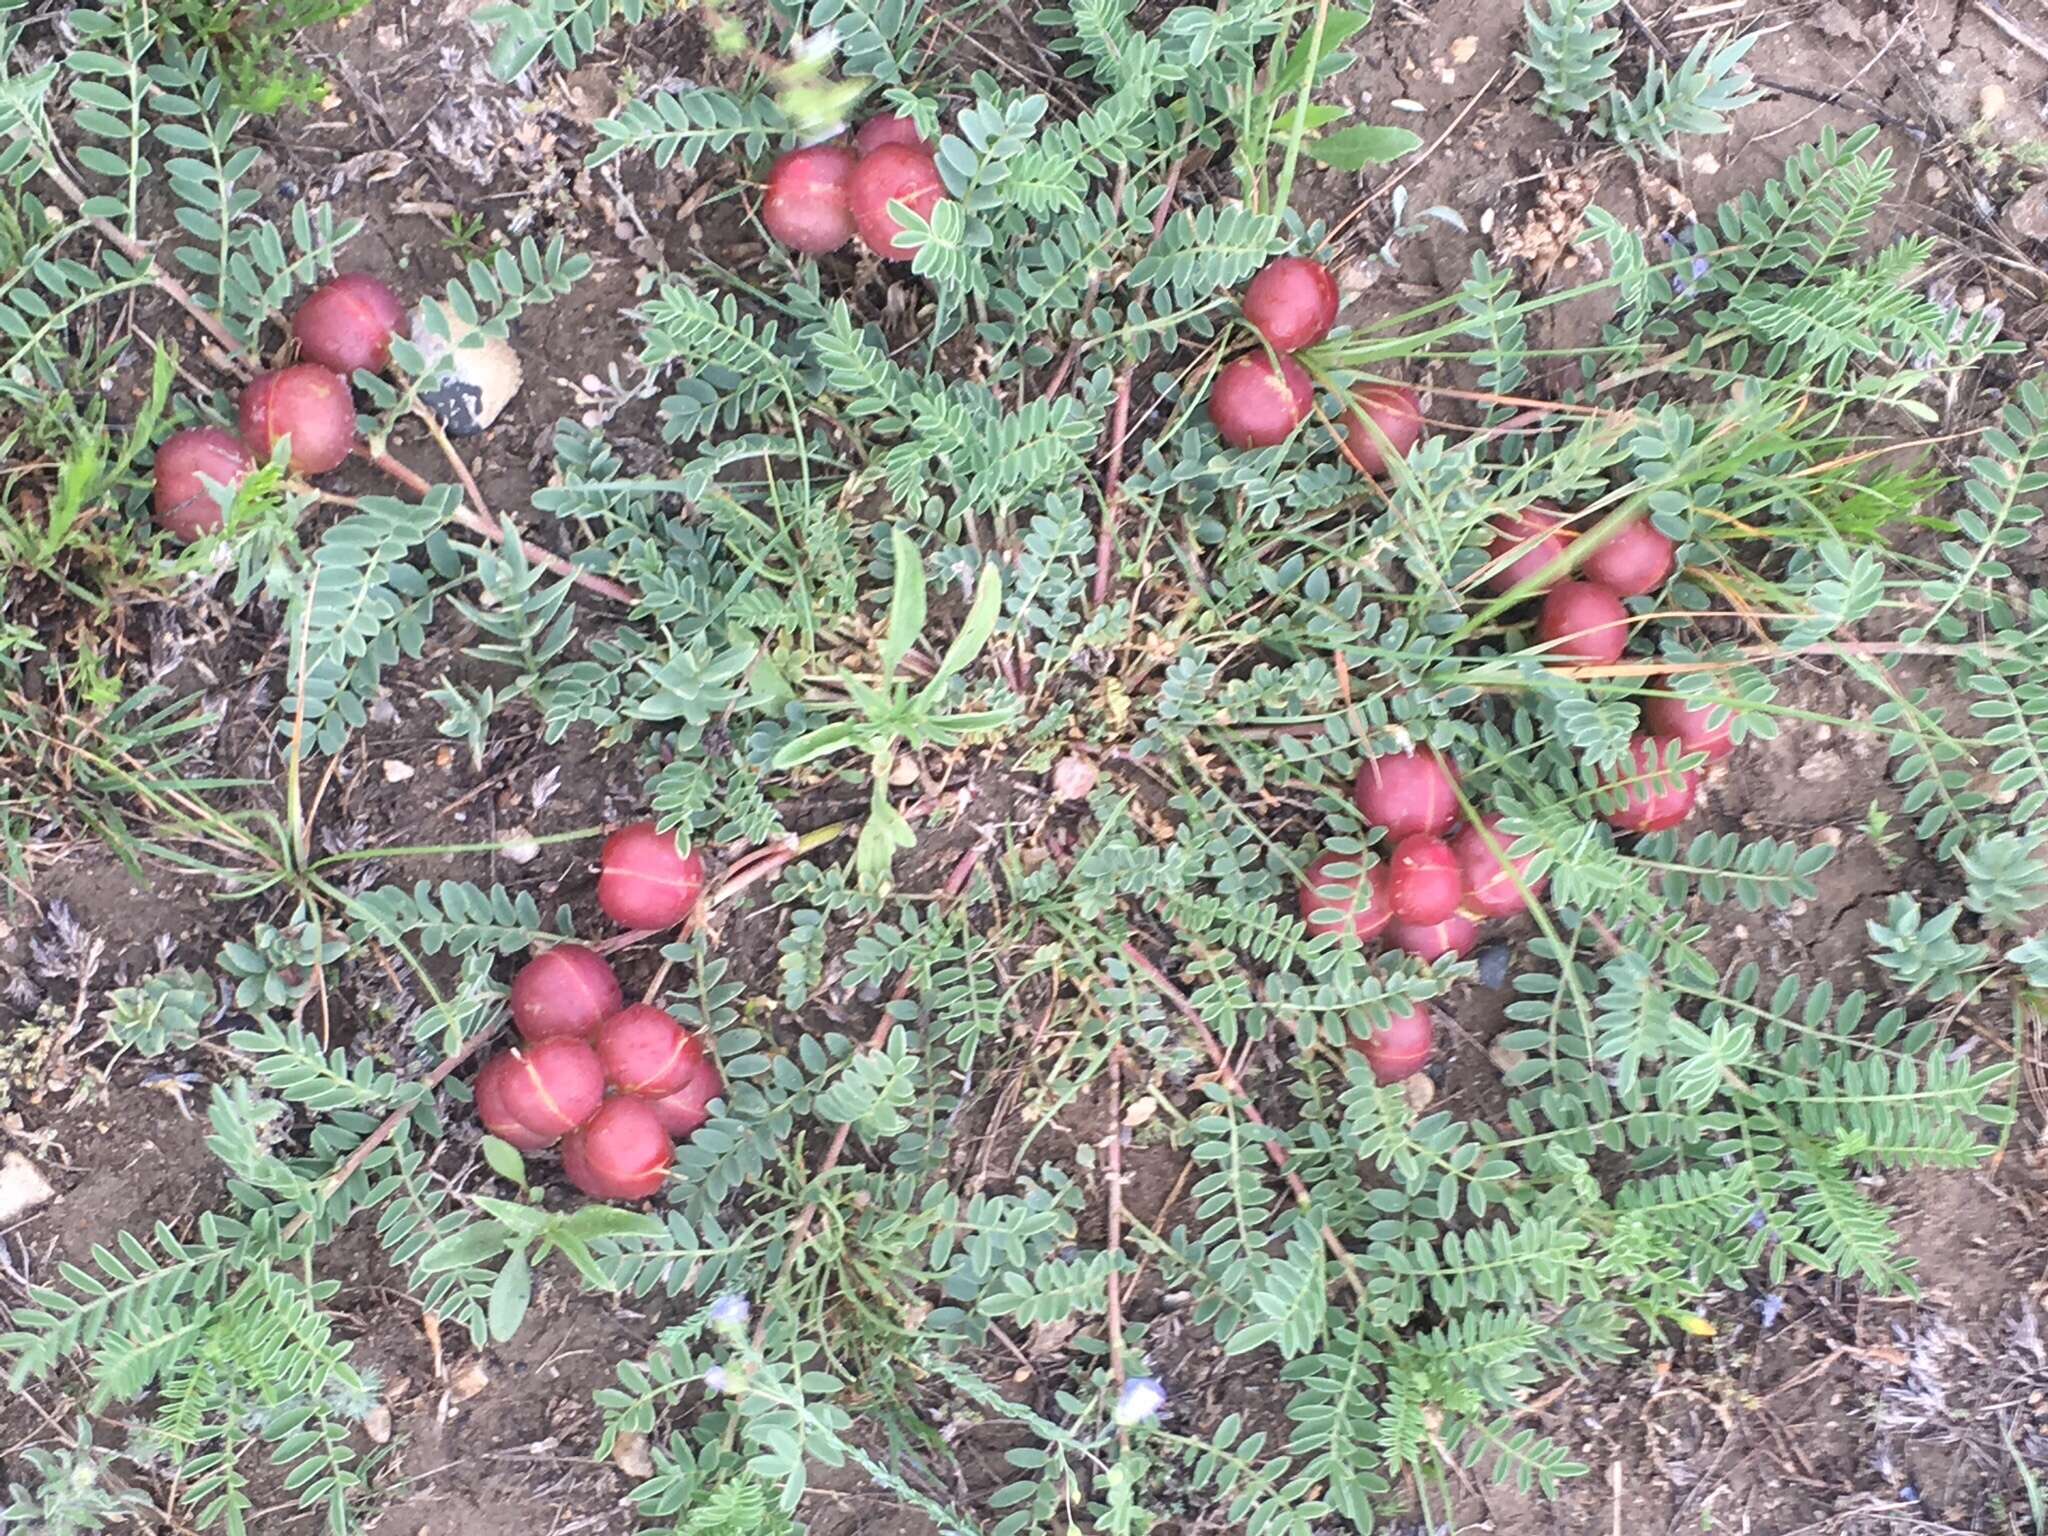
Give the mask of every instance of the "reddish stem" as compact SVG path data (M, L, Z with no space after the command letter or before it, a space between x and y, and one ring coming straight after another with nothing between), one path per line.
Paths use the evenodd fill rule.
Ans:
M628 607L638 603L637 595L622 585L579 568L563 558L522 538L516 541L528 561L567 578L580 587ZM357 455L419 497L424 497L433 489L428 481L389 454L378 452L359 442L354 450ZM454 522L490 542L501 546L507 540L501 525L468 506L458 506L449 513Z

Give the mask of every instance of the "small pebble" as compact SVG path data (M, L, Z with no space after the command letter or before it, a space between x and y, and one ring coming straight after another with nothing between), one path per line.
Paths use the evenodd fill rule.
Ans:
M1509 974L1510 952L1506 943L1496 941L1486 944L1476 951L1473 957L1477 968L1477 980L1481 986L1491 989L1499 989L1507 984Z

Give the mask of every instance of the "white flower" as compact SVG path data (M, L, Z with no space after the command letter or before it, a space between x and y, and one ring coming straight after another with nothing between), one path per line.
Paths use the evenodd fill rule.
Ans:
M1120 1392L1113 1417L1118 1427L1128 1429L1156 1417L1166 1403L1167 1395L1162 1383L1155 1378L1139 1377L1128 1380Z
M726 1394L730 1389L730 1380L727 1370L721 1365L713 1365L705 1371L702 1379L704 1387L710 1392L716 1394Z

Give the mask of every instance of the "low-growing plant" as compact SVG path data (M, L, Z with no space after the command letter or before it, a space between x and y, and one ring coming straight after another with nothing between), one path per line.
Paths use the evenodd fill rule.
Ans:
M600 1394L599 1457L644 1436L643 1517L692 1533L797 1529L813 1467L848 1466L940 1529L1004 1535L1196 1521L1277 1536L1371 1525L1396 1502L1444 1519L1454 1472L1550 1493L1584 1468L1522 1413L1544 1383L1711 1329L1716 1293L1802 1266L1893 1292L1914 1283L1871 1175L1976 1165L2011 1118L2011 1065L1949 1048L1952 1010L2042 986L2048 963L2015 929L2039 905L2048 601L2008 590L2048 475L2048 398L1984 321L1962 322L1920 286L1929 241L1868 242L1893 167L1870 133L1824 136L1668 252L1589 209L1597 280L1530 299L1482 254L1453 294L1346 329L1311 305L1240 302L1276 257L1321 265L1337 235L1290 207L1304 157L1356 166L1415 146L1314 100L1367 18L1339 7L1080 4L1038 16L1062 77L960 72L926 12L777 11L775 46L831 26L849 79L752 57L725 84L655 92L594 128L594 152L769 183L765 256L650 275L633 317L668 466L642 475L595 429L557 426L543 566L458 483L358 498L306 549L291 524L314 494L284 479L426 430L460 481L468 472L421 405L441 363L386 314L354 380L366 407L315 441L270 419L284 373L242 396L263 504L209 491L223 583L277 599L279 784L181 781L162 741L108 741L117 706L63 746L144 856L254 907L217 958L239 1012L206 1116L228 1198L192 1223L125 1234L37 1284L0 1341L17 1389L82 1362L88 1408L121 1402L192 1525L248 1528L260 1451L330 1531L369 1525L382 1456L352 1438L380 1383L337 1317L328 1245L351 1222L372 1230L397 1285L480 1348L526 1324L537 1265L630 1300L660 1331ZM47 406L77 369L46 319L174 288L237 354L274 342L350 231L301 211L281 230L254 213L242 117L194 57L124 0L97 0L61 60L0 59L0 173L50 233L0 296L8 407ZM646 818L608 831L591 900L550 913L519 884L397 884L383 862L505 847L332 845L310 765L338 761L452 612L482 636L436 698L478 763L510 727L632 756ZM1710 824L1723 780L1816 723L1864 733L1887 759L1896 823L1943 871L1870 926L1882 995L1766 967L1732 943L1732 914L1813 901L1832 846ZM1616 85L1607 41L1560 34L1532 45L1549 101L1638 153L1714 126L1743 100L1738 41ZM530 1008L513 957L562 949L591 905L659 951L645 1010ZM424 311L425 338L474 351L590 270L559 242L477 260ZM1480 923L1518 923L1497 1087L1426 1103L1416 1081L1473 981ZM639 6L499 6L499 69L570 63ZM131 1051L191 1050L207 982L167 976L114 994L108 1028ZM769 171L864 84L892 120L836 178ZM220 152L171 178L190 236L140 254L148 154ZM1254 1411L1217 1416L1176 1385L1209 1347L1271 1384ZM934 1424L1001 1427L1007 1482L972 1501ZM1564 359L1530 347L1530 317L1570 296L1605 306L1599 339ZM396 1015L330 1039L329 979L375 965ZM657 1115L683 1038L716 1070L682 1134ZM1826 663L1875 703L1865 719L1828 718L1796 689L1797 669ZM14 681L0 703L7 752L42 751L53 717ZM1941 419L1966 375L2003 391L1987 428ZM144 489L112 476L103 520L142 539ZM1176 1173L1141 1210L1125 1168L1141 1155ZM1003 1389L1027 1335L1039 1389L1027 1404ZM89 104L124 89L120 129L45 102ZM564 1200L547 1146L573 1185L654 1213ZM1142 1286L1176 1298L1170 1326L1130 1305ZM332 414L333 360L298 376ZM734 904L775 946L728 942ZM530 1043L485 1060L509 1013ZM25 617L10 680L45 642Z

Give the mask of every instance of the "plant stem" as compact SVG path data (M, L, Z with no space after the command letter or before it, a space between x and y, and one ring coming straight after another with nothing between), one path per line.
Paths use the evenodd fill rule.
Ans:
M280 1242L288 1242L361 1167L370 1157L442 1082L495 1035L495 1029L486 1029L473 1036L438 1066L420 1083L421 1093L390 1113L355 1149L320 1186L313 1204L296 1216L280 1233Z
M598 595L628 607L638 604L638 595L626 587L585 570L517 535L512 539L530 562L561 576ZM393 457L359 442L354 449L355 454L417 496L426 497L433 488L429 481ZM466 506L457 506L449 514L452 521L496 546L507 543L506 528L486 515ZM474 491L474 483L449 444L445 448L466 484ZM476 493L478 506L482 505L480 493ZM439 439L446 445L445 435Z
M1240 1101L1246 1118L1263 1130L1271 1129L1229 1064L1228 1059L1202 1015L1160 968L1131 943L1125 942L1120 953L1142 973L1180 1015L1194 1028L1224 1088ZM1369 1297L1355 1262L1331 1228L1324 1223L1319 1230L1326 1248L1340 1265L1357 1300L1363 1306ZM1289 1166L1288 1154L1276 1137L1270 1135L1264 1144L1271 1159L1282 1174L1299 1207L1305 1212L1312 1210L1312 1200L1303 1181Z

